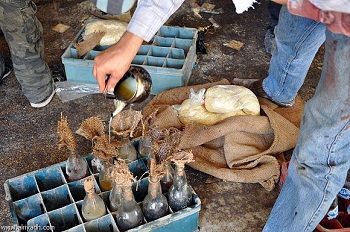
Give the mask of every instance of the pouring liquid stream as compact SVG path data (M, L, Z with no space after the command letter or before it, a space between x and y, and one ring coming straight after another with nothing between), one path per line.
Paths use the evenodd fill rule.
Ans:
M127 104L138 102L142 102L144 100L148 97L151 91L152 81L150 76L148 72L144 68L137 66L132 66L124 75L120 81L117 84L114 89L113 93L106 92L106 98L114 98L114 104L116 108L110 115L108 132L109 134L109 144L111 139L111 123L113 118L118 114L125 108Z

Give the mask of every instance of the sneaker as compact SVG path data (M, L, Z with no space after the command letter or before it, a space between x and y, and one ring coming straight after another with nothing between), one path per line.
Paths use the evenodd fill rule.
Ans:
M47 105L51 102L52 99L55 94L56 90L54 88L52 92L47 98L46 97L43 101L36 103L30 103L31 107L35 108L39 108L43 107Z
M5 63L5 69L3 74L0 78L0 83L2 83L2 81L8 77L12 72L12 68L8 65Z
M279 106L284 107L290 107L294 105L295 103L295 99L290 100L292 101L283 102L279 102L275 101L269 96L268 95L264 90L262 86L263 79L258 79L260 80L251 83L248 87L254 94L258 96L269 100Z

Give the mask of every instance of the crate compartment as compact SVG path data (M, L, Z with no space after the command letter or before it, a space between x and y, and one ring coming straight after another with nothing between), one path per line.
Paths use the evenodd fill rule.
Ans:
M66 173L66 162L65 162L61 164L60 167L62 173L64 177L65 182L68 183L73 181L69 181L68 175ZM92 174L92 171L90 167L88 162L84 156L84 162L86 162L88 169L87 167L88 175L90 175Z
M128 166L131 172L135 178L140 179L142 175L142 178L144 178L148 176L148 173L146 173L148 170L147 164L147 160L146 158L142 158L137 160L133 162L130 162L128 165Z
M6 199L9 201L16 201L33 195L37 193L38 193L38 189L37 184L33 175L26 175L28 176L23 176L9 180L8 179L5 183Z
M104 216L95 220L88 222L84 224L85 230L88 232L113 232L118 231L116 223L114 219L111 214L108 214Z
M150 45L141 45L140 49L138 50L137 55L147 55L151 47Z
M46 191L41 193L45 207L48 212L59 208L63 207L72 203L71 197L69 193L68 187L65 185L63 185L61 186L51 190Z
M158 36L155 36L154 41L154 45L162 47L171 47L173 43L174 39L175 38L170 38Z
M142 45L133 59L131 64L140 66L146 69L149 73L152 79L152 87L151 94L154 95L168 89L187 85L189 79L196 59L196 51L197 29L180 27L162 26L149 44ZM80 83L93 84L98 85L92 73L94 62L93 60L99 52L108 48L110 46L97 46L82 58L77 58L77 52L73 44L80 38L85 28L82 28L78 34L61 57L62 63L64 64L66 76L68 81ZM182 61L166 61L166 58L177 59Z
M133 64L140 65L144 64L146 57L145 55L137 55L133 58L132 63Z
M84 179L68 183L68 187L74 201L77 202L83 200L86 194L85 191L83 183L84 180L89 177L84 178ZM98 183L98 176L96 173L94 177L95 189L96 193L100 193L101 192L99 187L97 183Z
M178 35L177 37L181 39L193 39L196 35L196 30L187 28L183 28L183 29L178 31Z
M165 63L165 58L155 57L148 56L145 61L145 65L147 65L157 67L163 67ZM152 82L153 84L153 80L152 78Z
M92 50L90 51L83 56L83 59L86 60L94 60L94 58L102 51L96 51Z
M54 231L50 229L52 228L49 222L49 219L47 214L43 214L41 215L31 219L27 222L28 227L27 231L34 231L39 232L50 231Z
M183 66L185 61L182 59L173 59L167 58L166 61L166 66L170 68L179 69L181 69Z
M192 45L192 43L193 41L189 39L182 39L176 38L174 42L174 47L180 49L182 49L184 51L185 55L187 55Z
M109 208L109 197L110 191L101 192L98 185L98 173L89 175L95 177L95 190L102 198L106 204L107 211L106 215L98 219L88 222L84 222L81 213L81 208L85 193L82 180L66 183L60 170L64 171L65 161L64 162L7 180L4 185L14 224L32 226L35 231L48 231L49 226L54 226L51 231L66 231L75 232L98 231L120 231L115 220L115 216L116 212L111 212ZM144 224L128 231L198 231L198 220L201 204L197 195L193 191L193 205L179 211L175 212L169 207L169 214L154 221L148 222L144 219ZM140 180L134 183L132 188L135 199L140 206L142 206L142 202L148 192L147 165L147 158L142 158L128 164L130 171ZM39 189L37 179L46 180L42 176L46 172L49 176L48 181L54 181L58 180L59 172L62 178L61 185L53 188L54 184L42 183ZM90 166L93 155L89 154L85 158ZM137 141L134 141L135 147L137 147ZM21 192L23 195L16 195ZM163 194L167 197L167 192ZM41 189L48 189L43 191Z
M72 204L59 209L57 209L48 213L48 216L52 226L54 226L56 232L57 231L62 231L76 226L82 223L82 220L74 204Z
M83 224L81 224L79 225L69 229L65 230L65 232L86 232L85 228Z
M59 167L55 168L45 168L35 173L35 178L38 185L40 191L44 191L52 189L57 187L60 186L66 182L63 181L65 181L61 171Z
M175 27L164 26L162 27L161 27L157 35L164 37L176 38L177 37L179 32L179 28Z
M144 178L137 182L134 182L132 186L132 189L136 202L141 203L145 197L148 193L148 178Z
M185 58L185 54L183 49L172 48L168 57L169 58L175 59L179 59L184 60Z
M169 55L170 49L169 47L159 47L155 46L151 48L149 53L148 54L149 56L158 57L167 57L168 53Z
M45 211L40 194L36 194L34 195L26 198L13 202L15 212L19 219L20 219L25 222L26 222L31 219L44 213L45 213Z

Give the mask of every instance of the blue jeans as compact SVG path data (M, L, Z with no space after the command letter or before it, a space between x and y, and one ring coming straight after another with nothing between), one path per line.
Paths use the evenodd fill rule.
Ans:
M299 138L291 159L287 179L277 199L265 226L263 231L289 232L313 231L327 212L332 202L344 184L350 165L350 37L334 34L327 30L322 33L326 35L325 53L322 74L314 96L306 104L304 109ZM318 35L308 37L319 41L322 36L315 28L312 32ZM295 82L291 81L287 88L294 89ZM312 45L312 40L306 44ZM301 73L298 69L295 73ZM309 56L304 58L308 60Z
M269 75L263 80L263 88L273 101L278 102L288 102L293 100L304 82L306 76L310 66L318 50L325 40L325 34L326 26L322 23L317 22L313 20L290 14L284 5L281 9L278 24L275 28L275 34L276 48L270 62Z

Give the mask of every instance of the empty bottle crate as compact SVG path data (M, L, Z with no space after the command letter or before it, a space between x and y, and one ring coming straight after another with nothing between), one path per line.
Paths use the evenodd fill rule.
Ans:
M132 65L143 67L148 71L153 81L151 94L155 95L165 90L173 88L187 85L194 65L197 57L196 52L197 29L193 28L166 26L162 26L148 45L142 45L133 60ZM62 63L64 64L66 76L68 81L98 85L92 74L94 59L98 53L108 48L108 46L97 46L82 57L78 59L78 54L72 42L61 57ZM74 39L74 43L78 41L82 38L83 28Z
M72 182L68 182L65 172L66 161L19 176L5 181L4 186L7 200L9 204L14 226L20 226L28 231L45 231L96 232L120 232L115 220L115 212L110 212L108 199L110 191L102 192L98 183L99 174L92 173L91 161L93 157L91 154L85 157L89 165L89 173L95 178L95 190L102 198L105 202L107 207L107 214L100 218L87 222L83 219L81 210L85 192L82 180ZM201 206L201 201L193 190L193 204L185 209L175 212L169 207L169 214L156 220L149 222L145 218L142 225L127 231L198 231L198 219ZM143 175L147 170L147 158L142 158L128 164L130 171L137 177L143 177L138 182L138 188L136 188L136 181L133 186L133 191L136 201L141 204L148 191L148 184L147 173Z

